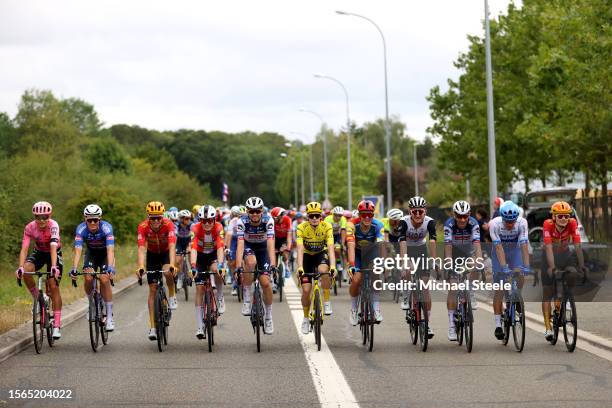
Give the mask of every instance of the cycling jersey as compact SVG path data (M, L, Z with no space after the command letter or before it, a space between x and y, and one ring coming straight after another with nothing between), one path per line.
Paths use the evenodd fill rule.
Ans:
M236 235L238 240L244 240L248 247L255 249L265 248L267 244L267 239L274 239L275 235L274 220L267 214L261 216L261 220L257 225L253 225L247 215L241 216L237 222L236 227Z
M347 242L356 242L355 249L358 253L364 247L370 243L377 242L382 242L384 238L383 235L383 225L378 219L372 219L372 223L366 232L361 229L361 219L356 223L350 223L347 227Z
M44 229L40 229L35 221L30 222L25 226L22 241L22 248L29 248L31 240L34 240L35 249L42 252L50 252L51 245L56 245L58 250L61 248L60 237L60 229L58 224L54 219L49 219L45 228Z
M346 218L343 216L341 216L340 220L337 222L334 221L334 216L332 215L327 215L329 216L325 217L324 221L328 223L332 226L332 231L334 236L339 235L340 235L342 230L346 230L347 222Z
M473 217L469 217L466 227L462 229L458 226L455 217L450 217L444 224L444 240L445 244L451 244L455 246L463 246L470 245L476 242L480 242L480 229L477 220Z
M405 216L400 222L398 229L399 241L405 241L408 246L424 246L426 243L426 236L428 235L429 239L434 241L437 239L436 232L436 223L434 219L428 216L425 216L423 222L417 227L414 226L410 217L411 216Z
M382 220L384 228L384 233L385 231L388 235L389 242L394 243L399 242L400 240L400 234L399 227L400 229L401 219L400 222L394 227L392 226L389 218L383 218ZM402 217L403 220L406 217Z
M216 221L209 232L205 230L202 223L200 222L193 226L193 230L194 238L192 244L192 248L199 252L208 254L213 253L224 245L222 237L223 225Z
M569 244L571 240L574 244L579 244L581 240L578 230L578 225L576 219L570 218L569 222L563 230L559 231L556 226L555 222L551 219L544 220L543 227L544 239L543 237L544 244L552 244L555 252L563 252L568 250Z
M286 215L285 214L282 218L280 223L276 223L274 224L275 232L275 238L286 238L289 232L290 234L292 227L292 223L290 218Z
M176 244L176 238L175 227L172 221L166 218L163 218L161 224L160 229L156 231L152 230L149 221L145 220L138 225L138 247L146 246L148 252L157 253L168 252L170 244Z
M114 239L112 225L106 221L100 220L98 228L96 232L91 232L87 227L87 223L83 222L77 226L74 244L75 248L82 248L84 243L86 244L88 249L95 250L102 250L109 246L114 246Z
M516 243L520 244L528 242L528 227L526 219L519 217L516 222L512 225L511 229L506 229L506 226L501 217L496 217L489 222L489 230L492 241L494 245L502 243L504 245L512 243Z
M332 230L332 226L326 222L322 221L314 229L309 222L304 222L299 225L297 229L297 244L303 244L304 248L304 253L309 255L316 254L324 251L326 247L334 243Z

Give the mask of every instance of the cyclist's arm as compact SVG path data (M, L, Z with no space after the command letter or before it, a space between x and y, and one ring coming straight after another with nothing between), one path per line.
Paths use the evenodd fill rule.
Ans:
M296 258L298 268L303 268L303 262L304 248L303 244L299 238L298 237L297 246L297 260Z
M107 261L108 265L113 267L115 266L114 243L114 237L113 230L111 224L104 224L103 228L106 234Z
M170 253L169 252L170 265L172 266L176 265L176 244L175 242L171 242L169 245L169 249Z
M505 266L507 265L505 255L505 253L502 245L501 242L495 243L494 241L495 250L500 267L501 266Z
M452 258L452 243L445 243L444 248L444 255L445 259L450 258Z
M53 242L50 247L51 264L52 268L53 266L57 266L58 255L57 254L57 244L54 245Z
M524 267L528 268L530 263L528 247L528 228L527 221L523 218L519 218L518 222L519 222L520 233L519 234L518 241L521 247L522 257Z
M76 269L78 268L79 262L81 255L82 251L82 247L80 246L75 246L74 250L73 263L73 268ZM113 265L112 264L109 257L109 265Z
M110 245L112 246L107 246L107 260L108 266L115 266L115 260L114 249L114 245Z
M267 239L267 245L268 255L270 260L270 264L271 268L276 266L275 247L275 240L273 237Z
M341 230L341 243L342 247L346 248L346 228L342 229Z
M223 264L224 262L225 249L223 236L221 238L220 232L223 231L221 227L218 235L217 234L216 240L217 256L217 260L218 264Z
M332 228L328 228L327 235L326 239L328 251L329 262L330 268L334 268L334 270L336 266L335 251L335 247L333 233Z
M238 238L237 242L236 255L235 260L236 264L236 268L240 268L243 267L244 244L244 239Z

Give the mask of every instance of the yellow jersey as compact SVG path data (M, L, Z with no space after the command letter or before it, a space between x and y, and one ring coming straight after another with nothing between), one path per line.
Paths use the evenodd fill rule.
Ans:
M320 253L327 249L327 245L334 245L333 230L332 225L322 220L316 228L313 228L309 222L302 222L297 228L297 244L302 244L304 247L304 253L311 255Z

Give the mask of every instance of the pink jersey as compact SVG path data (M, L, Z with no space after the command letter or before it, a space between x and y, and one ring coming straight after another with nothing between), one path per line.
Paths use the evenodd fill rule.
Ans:
M25 226L22 242L22 247L29 248L30 242L33 238L35 245L35 249L45 252L50 252L50 247L52 243L56 243L59 250L61 243L60 245L59 224L54 220L49 218L46 228L41 230L34 220Z

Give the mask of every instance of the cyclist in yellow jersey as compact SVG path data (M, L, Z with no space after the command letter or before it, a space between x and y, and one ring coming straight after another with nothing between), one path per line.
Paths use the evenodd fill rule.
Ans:
M308 221L297 226L297 270L302 289L302 303L304 314L302 329L303 334L309 334L310 324L309 318L312 277L303 275L305 270L310 273L317 269L321 274L330 271L333 277L335 273L335 252L332 225L322 220L322 211L320 203L316 202L307 203L307 213ZM330 275L322 275L320 284L323 288L324 310L325 315L331 315L332 311L330 299L330 292L331 282Z
M346 249L346 236L347 220L343 215L344 211L342 207L336 205L333 209L331 214L326 217L324 221L332 225L336 259L337 263L342 256L342 263L341 261L338 267L338 271L341 277L343 273L343 267L346 263L344 247Z

